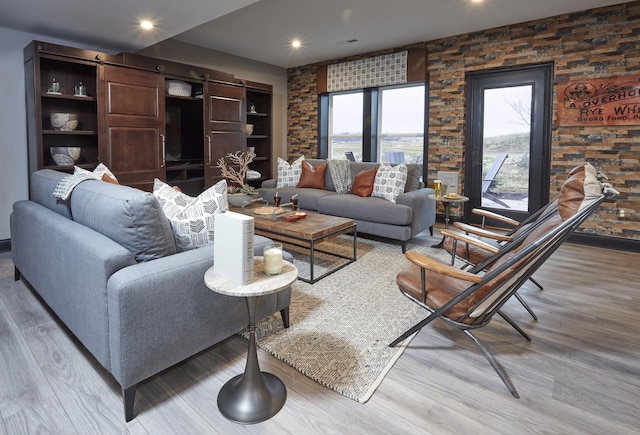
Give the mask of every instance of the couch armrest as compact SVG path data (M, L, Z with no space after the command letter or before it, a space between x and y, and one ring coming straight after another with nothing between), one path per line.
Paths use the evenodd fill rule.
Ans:
M219 294L207 288L204 282L204 275L207 269L213 266L214 249L211 245L128 267L114 274L108 282L109 321L111 360L111 372L123 388L127 388L203 350L245 328L249 324L245 299ZM258 312L258 318L263 318L287 307L290 301L290 288L278 293L261 297Z
M396 198L396 203L408 206L413 209L413 217L411 225L412 231L412 237L434 225L436 220L436 210L435 191L431 188L422 188L413 191L402 193Z

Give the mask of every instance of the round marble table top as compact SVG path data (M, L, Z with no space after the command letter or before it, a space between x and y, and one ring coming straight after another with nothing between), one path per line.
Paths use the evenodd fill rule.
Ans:
M285 260L280 274L274 275L268 275L263 272L263 256L254 256L254 278L252 282L248 284L242 285L230 280L216 272L215 265L206 271L204 277L205 284L212 290L225 295L241 297L248 297L259 296L278 292L291 284L297 279L298 273L296 266Z

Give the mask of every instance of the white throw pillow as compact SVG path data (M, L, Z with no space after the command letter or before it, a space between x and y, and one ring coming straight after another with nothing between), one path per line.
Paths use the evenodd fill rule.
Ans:
M378 168L374 183L373 191L371 195L373 197L379 197L395 203L398 195L404 192L407 178L407 168L405 164L399 164L393 167L387 163L383 163Z
M227 185L226 180L222 180L203 192L195 198L178 191L160 180L155 179L153 193L158 200L172 227L178 251L185 251L214 243L214 215L228 210L227 196Z
M304 155L295 160L291 165L285 160L279 157L277 160L277 181L276 186L277 188L286 187L297 187L302 171L302 163L305 159Z

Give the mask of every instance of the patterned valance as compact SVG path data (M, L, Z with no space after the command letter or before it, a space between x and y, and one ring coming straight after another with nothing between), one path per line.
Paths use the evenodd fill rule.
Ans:
M408 51L400 52L328 65L327 68L327 91L332 92L356 89L384 86L407 83Z

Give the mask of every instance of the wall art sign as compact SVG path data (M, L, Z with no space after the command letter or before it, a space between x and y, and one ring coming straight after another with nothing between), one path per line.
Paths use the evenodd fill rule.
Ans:
M328 65L327 70L327 91L332 92L373 87L394 85L407 83L407 69L408 51L400 52L373 57Z
M596 126L619 125L640 125L640 75L630 75L595 79L587 79L559 84L558 89L557 116L559 126Z

